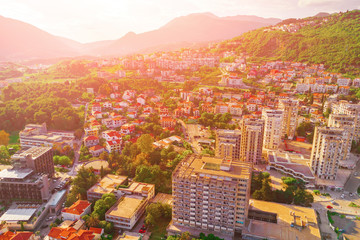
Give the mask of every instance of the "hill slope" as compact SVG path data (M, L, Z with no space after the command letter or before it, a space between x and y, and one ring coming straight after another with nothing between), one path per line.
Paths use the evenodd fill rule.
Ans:
M266 28L254 30L232 40L239 43L237 50L240 52L245 52L249 54L253 60L284 60L308 62L317 64L323 63L329 68L333 70L354 75L360 75L360 10L354 10L346 13L338 13L323 17L314 17L296 20L292 19L286 20L272 28ZM295 32L290 32L277 30L290 24L299 26L303 25L300 29Z
M107 46L94 50L93 53L101 55L118 55L134 53L147 49L157 49L161 50L163 45L165 50L170 45L175 45L180 48L183 46L187 46L191 43L209 42L211 41L222 40L235 37L247 31L266 26L280 22L280 19L268 19L252 16L238 16L221 18L209 13L202 13L200 14L191 14L187 16L176 18L157 30L138 34L130 32L123 37L108 44Z
M60 37L54 36L31 25L17 20L7 18L0 16L0 30L1 34L0 41L0 61L29 59L48 58L74 56L79 54L78 48L82 46L80 43Z
M139 34L129 33L117 40L110 40L84 44L79 43L65 38L54 36L31 25L17 20L6 18L0 16L0 30L1 34L0 43L0 61L40 59L81 56L81 55L112 56L139 52L140 50L159 49L157 50L167 49L171 46L176 46L180 48L190 44L232 38L247 31L277 23L281 21L280 19L269 19L253 16L238 16L221 18L209 13L204 13L200 14L193 14L175 19L159 29L152 31Z

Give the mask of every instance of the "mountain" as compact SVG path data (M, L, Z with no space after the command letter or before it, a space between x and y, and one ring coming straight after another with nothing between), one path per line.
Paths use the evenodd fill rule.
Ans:
M109 40L83 44L66 38L55 36L29 24L16 20L3 17L0 16L0 30L1 34L0 43L0 61L23 60L46 59L81 56L85 55L100 56L112 56L128 54L140 52L148 52L152 50L166 50L191 46L204 43L232 38L241 34L247 31L275 24L281 21L280 19L270 18L269 19L253 16L218 17L210 13L200 13L176 18L159 29L143 33L138 34L131 32L116 40Z
M249 61L258 61L277 60L306 62L318 64L323 64L331 70L355 76L360 76L360 10L352 10L354 11L343 12L333 14L322 17L317 16L301 19L291 19L285 20L273 27L267 27L248 32L229 41L224 42L226 48L246 53L250 56ZM289 29L289 31L284 30Z
M177 45L179 47L187 46L191 43L196 43L216 41L232 38L250 30L251 30L275 24L281 21L280 19L269 19L253 16L251 16L218 17L210 13L200 13L176 18L159 29L139 34L131 32L119 39L112 42L107 46L96 49L93 53L101 55L118 55L134 53L147 49L155 48L161 50L161 46Z
M17 60L46 58L65 57L80 55L79 49L81 44L72 40L52 35L44 31L29 24L16 20L7 18L0 16L0 30L1 34L0 41L0 61Z

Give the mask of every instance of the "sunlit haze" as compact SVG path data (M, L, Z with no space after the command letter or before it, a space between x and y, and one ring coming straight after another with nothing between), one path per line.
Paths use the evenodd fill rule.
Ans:
M256 15L262 17L291 18L295 17L299 18L314 15L320 12L328 12L343 11L360 8L360 2L356 0L247 0L198 0L194 1L186 0L179 1L169 0L65 0L58 1L39 0L0 0L0 15L10 18L20 20L33 25L52 34L68 38L82 42L89 42L102 40L115 39L119 38L130 31L137 33L144 32L159 28L176 17L187 15L192 13L211 12L218 16L251 15Z

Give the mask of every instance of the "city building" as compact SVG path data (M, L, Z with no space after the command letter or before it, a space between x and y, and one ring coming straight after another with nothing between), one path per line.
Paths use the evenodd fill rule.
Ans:
M250 162L255 164L259 164L261 162L262 158L263 137L264 133L264 120L248 118L243 118L240 124L242 133L241 135L240 156L240 160L246 162Z
M155 185L146 183L133 182L129 182L127 176L121 176L110 174L108 174L97 183L93 186L87 191L87 197L89 201L97 200L101 198L103 194L109 193L113 193L118 199L125 195L127 196L132 195L141 197L145 197L147 199L152 199L155 194Z
M0 200L10 201L13 199L36 200L43 201L48 201L51 195L50 192L49 182L48 175L40 173L35 173L34 170L28 169L5 169L0 172Z
M343 156L342 160L348 160L350 155L351 147L354 136L355 126L355 121L354 123L355 118L354 116L343 114L330 114L328 122L328 127L332 127L341 128L345 130L344 135L344 141Z
M352 104L346 101L340 101L336 104L333 104L332 108L332 112L335 114L344 114L355 117L354 118L354 133L353 140L357 141L357 143L360 139L360 104Z
M33 170L37 173L43 173L48 174L50 178L51 177L55 174L53 156L53 151L51 147L31 147L31 148L21 153L15 154L12 157L13 162L13 166L16 168L28 168Z
M73 146L73 141L75 137L73 133L65 132L60 132L56 131L50 132L47 129L46 123L41 124L27 124L24 129L19 133L20 141L22 148L29 148L35 146L46 146L51 147L55 145L62 147L66 145Z
M141 196L133 195L126 195L122 197L106 212L105 217L106 221L113 223L115 228L120 229L124 229L131 230L137 222L141 217L145 210L145 209L149 202L147 198Z
M36 235L32 232L19 232L15 233L10 231L6 231L5 233L0 234L0 239L3 240L38 240L41 238L38 236L34 236Z
M241 135L241 131L239 130L225 130L221 129L216 131L216 156L222 158L230 158L233 160L240 160L240 155Z
M281 142L282 132L283 115L283 111L281 110L272 110L264 109L262 113L262 119L263 119L265 123L264 128L264 134L263 147L266 149L277 150Z
M214 232L228 236L234 236L235 232L241 231L245 225L245 221L248 214L248 203L250 195L250 187L252 167L250 163L240 162L236 162L229 159L190 155L180 162L173 173L172 180L173 205L172 224L168 229L169 234L180 234L176 231L184 231L183 227L187 229L197 231L197 230Z
M345 147L345 142L346 132L343 128L323 127L316 127L314 137L311 155L311 164L310 166L314 174L323 179L329 179L333 180L336 179L337 173L339 166L340 161L343 159L343 151Z
M246 226L242 232L242 239L257 240L267 239L271 240L280 239L298 239L321 240L321 236L316 212L313 208L309 208L278 203L255 200L250 200L248 219Z
M62 218L65 220L71 220L73 221L81 219L83 216L89 214L91 211L91 204L89 201L83 200L78 200L71 206L62 210Z
M299 102L296 100L286 99L282 99L280 100L279 101L279 108L284 111L283 112L282 134L282 136L287 136L289 140L290 139L293 139L295 135L296 127L297 129L298 114Z

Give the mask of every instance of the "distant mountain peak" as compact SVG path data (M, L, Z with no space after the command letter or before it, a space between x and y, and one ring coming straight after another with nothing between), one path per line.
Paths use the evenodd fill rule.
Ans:
M326 17L330 15L329 13L324 12L320 12L313 17Z

